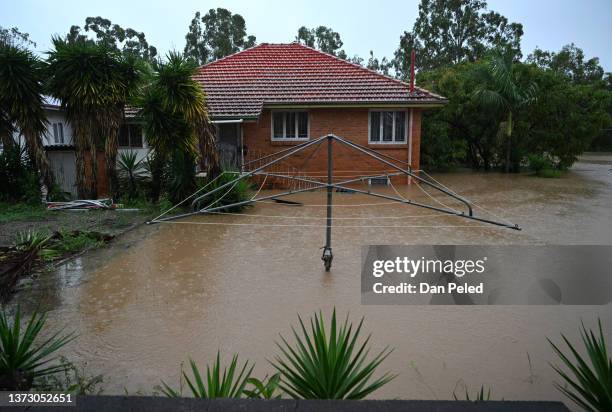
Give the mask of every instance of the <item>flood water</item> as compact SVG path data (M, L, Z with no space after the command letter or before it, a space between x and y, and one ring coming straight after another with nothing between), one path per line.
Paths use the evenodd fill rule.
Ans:
M493 399L563 399L551 383L557 378L548 363L556 360L545 337L557 339L562 332L576 342L581 318L591 327L599 315L612 340L612 306L361 306L360 301L360 254L362 244L612 244L612 155L580 161L564 178L554 179L467 172L435 175L441 182L495 214L522 226L522 232L498 228L409 206L403 206L356 194L334 194L336 218L370 217L366 219L337 219L332 236L334 258L332 271L325 274L320 257L324 239L325 207L324 193L308 193L291 197L310 206L299 207L265 203L241 212L252 216L210 216L185 219L197 223L229 223L233 225L184 224L144 225L124 236L107 248L86 254L40 279L38 286L17 296L15 300L30 309L38 304L49 311L51 330L66 326L80 335L64 352L72 361L86 361L90 372L105 374L105 393L150 393L161 380L177 385L181 362L191 356L203 367L220 349L227 357L234 353L256 362L255 374L262 376L272 371L266 360L278 353L274 343L280 333L288 336L300 313L304 318L321 309L328 314L332 307L356 320L365 315L365 330L372 333L373 350L388 345L396 349L382 366L400 376L374 394L375 398L451 399L454 390L463 395L465 384L473 394L482 384L491 388ZM414 186L397 188L404 196L435 204ZM441 196L437 199L456 207ZM488 216L481 208L476 213Z

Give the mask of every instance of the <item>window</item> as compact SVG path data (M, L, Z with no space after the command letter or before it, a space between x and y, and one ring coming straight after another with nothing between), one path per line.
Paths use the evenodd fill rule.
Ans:
M119 131L118 141L119 147L142 148L143 146L143 142L142 129L141 125L135 124L122 124Z
M302 111L294 111L280 112L272 112L272 140L305 140L309 138L309 119L308 112Z
M64 139L63 124L60 122L52 124L53 130L54 143L57 144L62 144L64 143Z
M369 143L394 144L398 144L405 143L407 139L406 132L407 132L406 111L370 111L370 122Z

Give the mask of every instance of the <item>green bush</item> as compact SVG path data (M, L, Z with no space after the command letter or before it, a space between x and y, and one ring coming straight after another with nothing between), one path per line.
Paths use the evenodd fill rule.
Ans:
M202 199L196 206L199 209L210 205L210 207L217 207L245 201L249 199L249 193L251 189L250 183L246 179L242 179L237 182L225 188ZM206 189L200 194L208 193L236 179L239 175L230 171L226 171L219 176L216 180L208 180L199 184L199 188L206 186ZM224 211L235 212L245 208L240 206L224 209Z
M41 196L39 180L36 171L28 157L25 148L15 144L14 146L6 148L0 153L0 200L13 202L22 201L32 204L40 203Z
M535 173L538 177L553 178L560 177L562 174L562 172L556 168L555 162L549 156L541 154L531 154L527 156L528 164L528 168Z

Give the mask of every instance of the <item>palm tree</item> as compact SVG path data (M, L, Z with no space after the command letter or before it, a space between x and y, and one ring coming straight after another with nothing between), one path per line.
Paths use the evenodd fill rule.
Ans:
M76 153L77 179L77 186L80 197L97 197L97 151L104 147L106 160L105 167L111 196L116 194L117 186L116 166L117 150L117 137L125 105L137 87L140 75L139 63L133 58L124 57L117 51L104 44L84 41L69 42L57 37L52 40L54 49L48 53L49 69L50 73L49 88L54 96L60 99L73 128ZM85 157L88 151L90 158L90 168L86 171Z
M144 127L148 142L153 149L152 169L154 188L153 198L158 198L161 189L160 182L164 165L171 159L174 171L183 170L183 182L176 182L177 175L173 177L176 185L181 187L181 191L187 191L192 175L185 172L193 169L188 163L194 164L200 155L200 164L208 170L209 175L219 174L219 162L216 148L214 130L209 120L204 93L193 77L197 66L177 53L169 53L167 62L156 62L143 92L135 103L140 109L139 115L144 121Z
M531 82L526 85L522 84L517 68L514 64L511 56L504 56L497 54L489 60L486 72L483 73L483 79L481 79L481 86L475 91L474 96L478 103L502 111L506 120L500 124L500 129L503 129L506 140L505 169L506 173L510 172L510 166L511 158L513 125L514 121L513 116L519 108L534 101L537 94L537 86Z
M42 139L47 130L47 121L43 106L43 97L44 65L31 51L4 43L0 41L0 135L3 144L7 147L13 144L12 134L16 126L24 138L29 157L34 163L42 178L43 183L50 189L53 181L53 177L43 145Z

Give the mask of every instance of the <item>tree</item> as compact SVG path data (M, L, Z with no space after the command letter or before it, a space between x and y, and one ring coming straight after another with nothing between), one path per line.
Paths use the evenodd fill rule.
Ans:
M36 167L46 187L50 189L53 181L53 177L43 145L42 140L47 130L47 121L43 106L44 64L29 50L14 46L9 43L0 43L0 136L5 147L9 147L13 144L12 133L17 129L24 138L29 157Z
M204 93L200 86L193 78L197 67L193 61L177 53L170 53L166 62L159 62L154 65L154 71L150 75L141 95L137 98L136 105L141 108L138 115L143 119L148 142L153 150L154 156L152 160L153 198L157 199L160 194L164 167L169 163L172 170L172 176L170 195L173 200L177 201L193 191L195 183L194 179L195 161L201 156L200 165L208 171L209 176L216 176L219 172L219 162L215 142L214 129L208 117Z
M392 63L388 61L388 60L385 56L380 60L374 56L373 51L370 51L370 56L366 67L371 70L379 72L386 75L389 75L389 72L392 66Z
M519 108L535 100L537 96L537 88L536 84L532 82L526 85L521 83L519 72L514 65L512 61L512 56L508 56L494 55L489 62L487 71L483 72L485 81L475 91L474 96L478 102L485 106L493 107L502 111L505 116L505 121L500 124L500 130L503 129L506 139L506 147L505 170L507 174L511 169L512 136L514 121L513 117ZM515 158L514 165L517 172L519 162Z
M0 44L3 44L18 47L23 47L36 46L36 43L31 40L29 34L20 31L17 27L7 28L0 26Z
M491 49L498 49L505 55L512 55L514 60L521 59L520 40L523 33L522 25L518 23L509 23L507 18L498 13L487 10L487 3L483 0L421 0L419 7L419 15L410 32L406 31L400 38L400 44L395 53L393 64L398 77L405 78L409 75L410 53L413 48L417 53L417 64L419 69L430 69L444 67L466 61L473 61L484 56Z
M602 81L604 77L604 71L599 62L599 58L595 57L586 60L582 49L577 47L573 43L565 46L558 52L551 52L536 48L527 58L527 63L532 63L543 69L552 71L565 77L576 84L584 84Z
M342 49L343 43L341 39L340 34L332 29L325 26L317 26L319 27L309 29L303 26L298 29L298 33L296 37L296 41L309 47L315 48L321 51L341 58L347 60L347 55Z
M124 54L138 56L148 61L153 60L157 54L157 49L153 46L149 45L143 32L139 32L131 28L123 28L117 24L114 24L109 20L99 16L97 17L86 17L84 28L75 25L71 26L69 33L65 36L68 42L87 41L106 45L108 48L120 51ZM94 40L86 34L90 32L96 35Z
M104 147L106 162L105 167L111 195L116 195L117 185L116 171L117 137L125 105L135 91L140 77L139 61L133 56L122 56L120 52L106 43L77 40L70 42L57 37L52 40L54 48L49 54L48 62L50 75L48 86L52 94L60 100L73 129L76 159L78 196L92 198L97 197L97 152ZM89 153L89 167L86 172L86 153Z
M222 8L210 9L207 14L201 17L200 12L196 12L194 17L191 22L188 33L185 35L186 43L184 50L184 55L193 60L199 65L207 63L248 48L253 47L256 43L256 37L252 35L247 35L246 28L246 24L244 18L238 14L232 14L229 10Z

